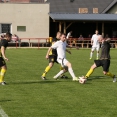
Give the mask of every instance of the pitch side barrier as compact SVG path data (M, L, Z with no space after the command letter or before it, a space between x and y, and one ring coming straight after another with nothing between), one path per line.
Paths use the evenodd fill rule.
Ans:
M81 39L77 38L69 38L67 41L68 44L73 46L77 46L81 48L91 48L91 38L85 38ZM111 40L110 45L111 43L111 48L117 48L117 38L110 38Z
M38 48L43 47L49 47L51 45L52 41L52 37L48 37L50 38L20 38L19 41L13 42L9 42L9 47L17 47L15 48L24 47L28 47L26 48L31 47L33 47L31 48L36 47ZM67 38L67 42L69 45L76 46L77 46L81 48L90 48L91 46L91 38L83 38L82 40L78 38L69 38L68 40ZM111 42L110 43L112 48L117 48L117 38L111 38Z
M11 42L13 41L9 42L9 47L17 47L15 48L24 47L28 47L26 48L31 47L39 47L37 48L42 47L49 47L51 43L50 38L51 40L50 36L49 38L20 38L19 41Z

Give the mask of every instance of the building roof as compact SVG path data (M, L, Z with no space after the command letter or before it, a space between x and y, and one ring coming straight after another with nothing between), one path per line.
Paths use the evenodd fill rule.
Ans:
M76 21L117 21L117 15L115 14L69 14L55 13L49 13L50 17L54 20L67 20L71 21L69 20Z
M91 14L93 13L93 9L92 11L93 8L98 8L98 13L102 13L114 0L47 0L47 3L50 3L50 12L55 13L78 13L78 9L81 8L88 8L88 13ZM69 2L72 1L74 2Z
M115 0L105 9L104 10L102 13L105 13L114 6L117 2L117 0Z

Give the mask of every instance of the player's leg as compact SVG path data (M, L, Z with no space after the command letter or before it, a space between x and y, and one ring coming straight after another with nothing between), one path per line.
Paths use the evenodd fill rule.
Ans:
M111 77L112 79L113 77L113 82L116 82L116 78L115 75L110 72L109 71L110 64L110 60L104 60L103 63L103 74Z
M72 68L72 66L70 62L67 62L66 66L67 65L68 66L68 70L74 81L77 80L77 79Z
M56 74L53 78L57 80L59 76L62 76L60 75L64 73L64 69L62 70L60 70L59 73Z
M66 65L68 68L68 70L70 74L72 77L73 81L78 81L78 78L76 77L72 68L72 64L68 61L65 59L64 60L65 67Z
M94 63L89 70L85 76L80 77L78 78L83 78L88 79L92 73L93 73L95 68L102 66L101 60L95 60Z
M85 78L91 77L89 76L95 71L93 70L97 67L95 63L94 63L89 70L85 76Z
M62 74L61 74L60 78L66 78L64 79L69 78L65 75L64 74L66 71L67 73L67 69L63 69L65 68L60 65L60 71L63 70L64 70L64 73Z
M62 67L60 71L59 70L59 74L58 72L53 78L55 79L59 79L57 78L62 75L65 71L63 61L63 59L57 59L57 61L61 66Z
M0 82L3 86L4 85L6 84L4 80L4 77L7 69L6 65L2 67L0 73Z
M90 58L91 60L95 49L93 46L90 53Z
M100 46L96 47L97 55L96 59L98 60L99 58L99 47Z
M2 57L0 57L0 64L1 68L0 75L0 83L1 85L5 85L6 84L4 80L4 78L7 68L6 64Z
M68 68L68 70L74 81L78 81L78 79L75 75L73 71L71 63L67 60L65 59L59 59L57 60L59 64L60 63L62 67L67 66ZM55 77L54 75L54 79L58 79L56 78L58 77L65 72L65 68L64 70L61 70Z
M49 56L49 64L45 69L41 77L43 80L46 80L46 75L50 70L53 66L54 64L54 57L53 56Z

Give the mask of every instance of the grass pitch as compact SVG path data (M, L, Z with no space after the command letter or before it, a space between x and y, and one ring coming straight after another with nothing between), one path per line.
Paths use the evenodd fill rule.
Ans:
M7 49L6 54L9 59L9 62L7 62L8 70L5 77L5 81L7 82L7 86L0 86L0 105L5 112L10 117L116 117L117 115L117 83L113 83L111 78L104 76L102 72L102 68L97 68L91 76L86 84L82 85L77 82L73 82L69 73L65 73L70 79L62 79L55 81L53 77L59 70L60 65L56 64L47 75L47 81L43 81L40 77L45 68L48 64L48 62L45 58L46 53L48 49ZM79 50L71 49L72 55L67 54L67 58L72 64L74 71L77 76L85 75L93 63L93 60L89 60L90 49L81 49ZM111 59L112 57L111 63L110 70L113 74L117 74L117 50L112 48L111 53ZM93 56L94 60L96 57L96 51Z

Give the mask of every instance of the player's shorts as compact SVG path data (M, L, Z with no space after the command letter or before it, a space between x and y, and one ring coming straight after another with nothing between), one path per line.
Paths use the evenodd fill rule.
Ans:
M53 55L49 55L49 63L52 63L50 62L54 63L54 62L58 63L57 60L57 56Z
M0 58L0 67L1 67L5 65L6 65L6 64L3 58L1 56Z
M96 47L92 47L92 49L90 50L95 51L93 50L99 51L100 47L98 46Z
M98 67L102 66L103 70L103 71L108 72L109 71L110 61L111 60L105 59L101 60L94 60L95 63L97 67Z
M66 67L68 62L69 62L67 59L63 58L64 59L58 58L57 60L60 65L61 63L61 66L65 68Z

